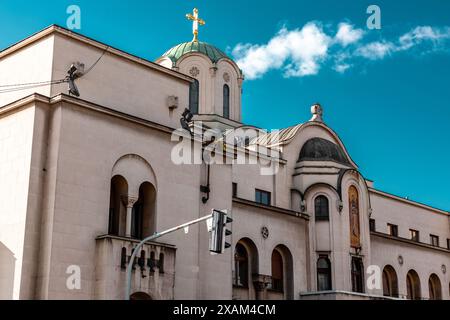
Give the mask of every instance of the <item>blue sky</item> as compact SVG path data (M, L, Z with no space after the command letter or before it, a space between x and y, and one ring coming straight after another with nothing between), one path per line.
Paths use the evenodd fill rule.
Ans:
M183 16L197 6L207 25L200 30L200 40L212 43L238 60L248 75L244 88L243 103L243 118L246 123L269 129L278 129L308 120L310 116L309 106L316 101L324 106L325 122L338 133L365 176L375 181L375 186L379 189L450 211L450 80L449 1L430 0L362 1L353 0L325 1L260 0L198 1L185 0L159 1L79 1L71 0L35 1L1 0L0 5L0 50L53 23L66 26L68 5L75 4L81 7L81 28L78 32L152 61L178 42L191 41L191 25ZM368 30L366 9L373 3L381 8L382 30ZM270 41L278 41L284 51L275 53ZM340 40L336 36L341 26L348 26ZM260 60L255 67L255 52ZM336 71L341 64L341 72Z

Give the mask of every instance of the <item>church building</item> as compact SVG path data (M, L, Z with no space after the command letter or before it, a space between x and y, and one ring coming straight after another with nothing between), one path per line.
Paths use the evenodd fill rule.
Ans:
M272 132L266 132L242 123L241 103L244 75L232 58L215 46L199 40L198 29L204 22L196 10L187 17L194 23L194 40L175 45L153 63L56 25L48 27L0 52L0 299L124 299L127 264L136 245L150 235L208 215L213 209L226 210L232 218L231 246L223 254L213 255L209 252L209 233L204 222L145 244L133 262L131 299L317 300L382 299L450 299L450 213L378 190L372 181L365 179L337 133L327 125L326 105L298 106L311 109L312 117L295 126ZM183 137L174 138L174 132L181 131L180 118L192 135L192 149L220 146L222 163L177 163L173 157ZM204 134L212 129L223 138L207 139ZM264 173L266 168L275 168L272 174Z

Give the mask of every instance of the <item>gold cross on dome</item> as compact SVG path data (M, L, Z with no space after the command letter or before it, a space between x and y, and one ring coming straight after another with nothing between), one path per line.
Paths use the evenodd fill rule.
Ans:
M198 9L194 7L193 14L187 14L186 17L189 20L193 21L193 33L194 37L192 41L194 42L198 42L198 39L199 25L201 26L205 25L206 22L202 19L199 18L198 13Z

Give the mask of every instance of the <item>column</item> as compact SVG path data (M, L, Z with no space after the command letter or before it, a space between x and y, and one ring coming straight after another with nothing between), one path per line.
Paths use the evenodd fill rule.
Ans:
M131 237L131 232L132 216L132 212L134 204L138 201L138 197L131 196L127 195L129 196L123 196L122 199L123 203L126 208L126 221L125 236L127 237Z
M259 275L259 274L253 276L253 280L255 291L256 296L256 300L267 300L267 289L269 285L271 282L271 276L265 275Z

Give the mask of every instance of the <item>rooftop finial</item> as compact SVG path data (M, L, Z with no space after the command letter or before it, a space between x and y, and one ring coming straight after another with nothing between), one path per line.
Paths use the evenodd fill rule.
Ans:
M198 11L197 7L193 9L193 14L187 14L186 17L189 20L193 21L193 33L194 37L192 41L193 42L198 42L198 39L199 25L201 26L205 25L206 22L203 19L199 18Z
M322 107L319 103L315 103L311 108L311 112L313 115L313 116L310 121L321 122L323 122L323 117L322 119L323 111Z

